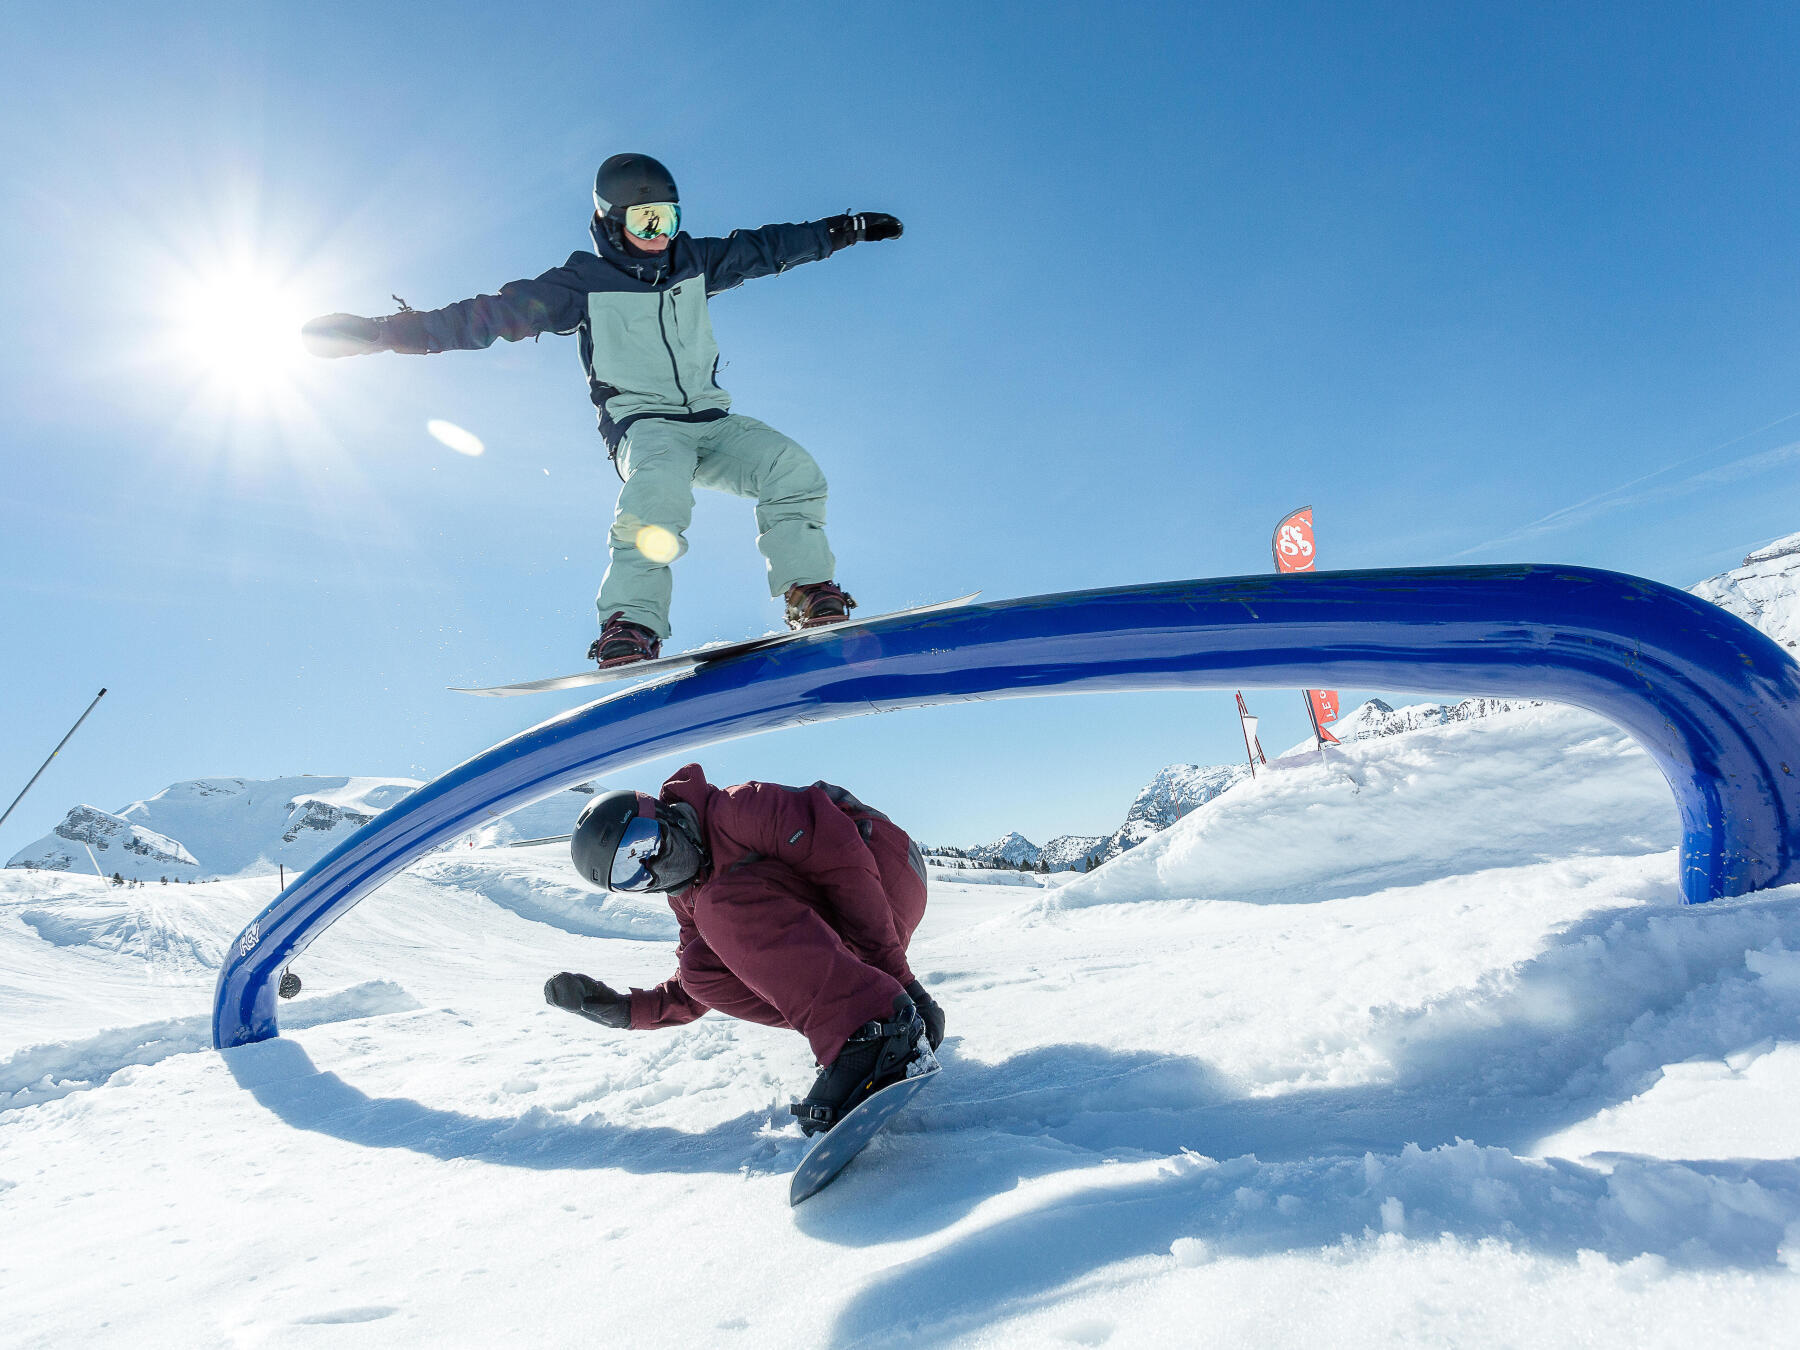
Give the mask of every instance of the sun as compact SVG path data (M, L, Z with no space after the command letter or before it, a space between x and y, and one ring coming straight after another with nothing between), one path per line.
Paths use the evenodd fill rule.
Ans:
M192 273L178 282L167 312L171 320L168 354L215 393L239 399L281 395L290 392L307 357L298 334L308 314L294 287L272 269L245 262Z

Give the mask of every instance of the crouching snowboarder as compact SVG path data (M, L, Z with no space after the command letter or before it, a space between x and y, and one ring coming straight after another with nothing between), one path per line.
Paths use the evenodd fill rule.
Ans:
M807 1097L791 1108L808 1135L827 1129L872 1092L907 1075L909 1064L930 1064L944 1033L944 1014L907 965L907 947L927 904L922 854L904 831L844 789L821 782L804 789L754 781L722 789L708 783L700 766L689 764L667 779L658 798L629 790L604 793L583 809L571 841L572 861L585 880L612 891L665 892L680 924L676 975L655 988L619 992L586 975L564 972L545 982L546 1001L610 1027L643 1030L686 1024L710 1010L804 1034L821 1069Z
M607 159L597 172L590 234L595 252L576 251L561 267L442 308L376 317L333 313L307 322L302 337L315 356L336 357L387 351L412 354L487 348L499 337L515 342L545 333L577 334L582 365L606 444L623 483L609 537L611 559L596 601L603 629L588 653L602 668L656 658L670 630L671 563L685 551L695 485L752 499L771 595L786 600L786 622L795 629L842 621L856 602L833 581L836 563L825 534L827 481L807 451L771 426L730 411L731 399L715 380L720 357L707 309L709 297L753 279L823 258L861 241L898 238L903 224L890 214L860 213L699 238L680 232L681 200L670 171L646 154L620 154Z

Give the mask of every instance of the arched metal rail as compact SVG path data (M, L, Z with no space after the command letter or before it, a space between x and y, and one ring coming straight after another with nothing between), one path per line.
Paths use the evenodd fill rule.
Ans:
M1259 576L1189 581L991 602L816 635L630 688L567 712L497 745L423 786L350 837L275 898L231 947L217 983L213 1038L221 1049L278 1035L275 991L281 970L346 910L416 858L478 825L573 785L647 760L777 728L902 708L999 697L1223 687L1360 686L1402 691L1541 698L1586 708L1625 728L1657 761L1675 794L1684 829L1679 875L1683 898L1694 903L1800 879L1800 668L1766 635L1697 597L1645 579L1571 566L1521 565Z

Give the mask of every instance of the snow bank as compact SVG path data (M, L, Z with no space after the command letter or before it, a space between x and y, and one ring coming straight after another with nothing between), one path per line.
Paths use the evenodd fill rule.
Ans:
M1162 898L1226 898L1264 903L1312 901L1532 860L1603 854L1639 854L1674 847L1680 825L1669 789L1653 763L1626 735L1600 719L1571 709L1540 706L1343 746L1322 763L1264 776L1210 801L1168 830L1057 891L1056 904L1071 906Z
M191 1016L131 1027L119 1028L79 1040L29 1046L0 1061L0 1112L38 1104L99 1086L126 1068L155 1064L174 1055L212 1051L211 1016ZM393 982L373 981L333 993L296 999L281 1010L283 1030L296 1030L338 1021L411 1010L420 1006Z
M673 942L678 927L665 897L659 894L631 894L600 891L580 881L570 864L567 846L559 843L530 847L451 851L424 859L412 869L413 874L478 896L527 919L578 935Z
M1005 869L935 865L927 859L927 883L1010 888L1041 889L1049 882L1049 875Z

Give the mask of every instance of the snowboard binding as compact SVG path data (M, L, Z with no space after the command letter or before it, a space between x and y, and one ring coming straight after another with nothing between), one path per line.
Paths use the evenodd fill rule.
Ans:
M622 612L615 612L607 619L600 636L589 648L588 655L602 669L642 661L656 659L660 654L661 641L647 628L624 619Z
M856 601L832 580L791 586L785 593L787 626L797 631L845 621L850 610L856 607Z
M852 1035L831 1065L822 1068L807 1097L789 1107L806 1136L828 1131L864 1100L888 1085L939 1067L926 1039L926 1025L909 998L901 994L895 998L893 1019L866 1023Z

